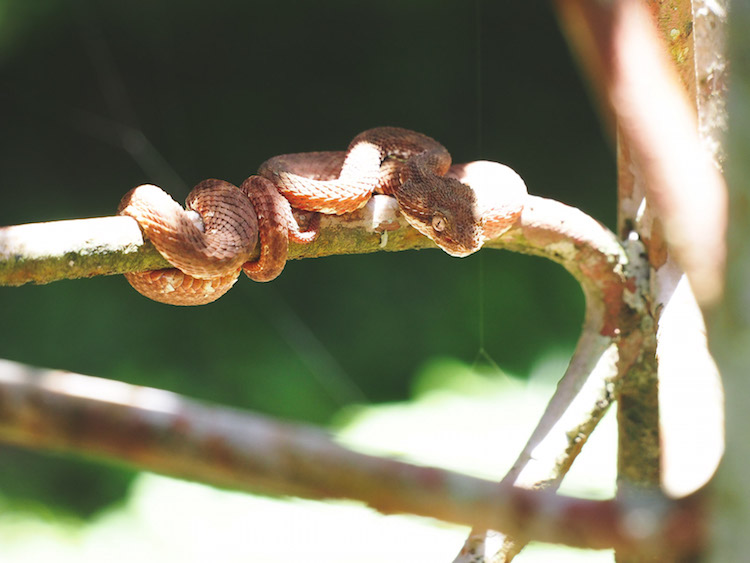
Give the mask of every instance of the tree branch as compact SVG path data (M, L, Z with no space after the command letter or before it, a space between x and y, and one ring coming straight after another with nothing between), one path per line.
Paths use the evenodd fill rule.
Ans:
M569 365L535 430L502 483L527 488L556 490L593 430L606 412L614 398L616 382L632 365L640 353L638 346L643 340L640 325L648 313L639 292L642 281L637 270L638 260L631 264L623 248L612 233L580 211L549 200L530 197L524 209L519 227L512 230L496 242L505 248L542 255L561 263L581 284L587 305L581 336ZM473 529L454 563L466 563L480 561L510 561L526 544L527 538L515 536L505 529L501 533L483 529Z
M624 499L661 486L671 496L685 495L705 485L717 468L724 447L721 379L706 345L705 329L698 303L707 308L721 297L725 256L726 190L718 166L711 163L703 148L707 144L718 159L721 153L716 135L724 120L722 115L725 63L721 50L721 17L727 17L719 2L709 6L698 0L659 1L623 0L604 4L587 0L556 0L561 23L599 98L605 115L616 120L618 145L619 231L633 252L644 252L650 267L648 286L643 288L652 314L642 317L641 342L633 338L632 363L623 373L619 394L618 495ZM667 544L659 560L674 560ZM700 139L699 126L704 135L715 135L710 139ZM631 561L618 554L618 561Z
M509 232L485 245L546 257L561 264L580 282L586 299L586 313L582 336L568 368L539 425L503 483L507 488L514 484L528 488L557 487L612 400L614 380L621 371L617 366L630 364L619 355L618 343L625 334L622 327L634 324L629 319L641 314L626 303L636 304L634 276L626 273L628 258L616 237L599 223L578 210L551 200L528 195L521 218ZM290 254L294 259L341 253L354 253L434 247L433 243L409 227L398 212L395 202L387 196L376 196L360 211L339 217L323 216L320 239L310 245L293 245ZM0 282L44 281L100 273L102 264L87 264L88 270L74 270L76 266L105 246L92 243L99 238L94 234L76 232L74 245L83 260L72 259L73 265L63 263L62 273L40 278L39 272L49 272L45 264L58 265L69 256L64 247L55 254L43 249L29 252L37 230L55 229L60 232L47 232L44 238L60 241L64 238L67 221L47 224L10 227L0 230L0 264L6 259ZM128 236L111 237L117 244L100 253L109 273L118 273L128 268L143 269L166 266L128 218L119 217L75 222L77 226L86 222L99 229L122 229ZM478 541L487 531L479 529L474 531L465 549L467 553L475 550ZM507 537L508 545L520 548L524 544ZM143 257L144 262L136 264L134 257ZM25 253L25 261L14 258Z
M47 283L60 280L168 268L172 267L142 234L135 220L129 217L110 217L27 224L0 228L0 285L22 285L26 283ZM289 256L293 259L309 258L340 254L370 253L380 250L394 251L437 246L409 226L400 214L393 198L376 194L363 209L343 216L322 215L320 236L314 243L302 245L291 243ZM257 258L259 250L257 246L250 259Z
M26 224L0 228L0 285L22 285L26 283L49 283L54 281L171 267L142 235L134 219L120 216ZM545 257L561 264L582 284L584 291L595 291L609 308L620 308L614 295L606 295L602 292L622 293L624 252L613 234L582 212L555 201L528 195L522 216L513 228L502 236L484 244L489 248L506 249ZM397 251L438 247L411 227L400 214L395 200L389 196L374 195L365 207L352 213L338 216L322 215L319 239L309 244L290 243L290 259L312 258L342 254L361 254L379 251ZM258 256L257 246L250 259ZM611 326L604 329L609 332L613 330Z
M626 170L620 181L621 197L628 219L637 216L643 194L663 226L663 232L642 230L643 238L654 239L650 250L652 263L665 259L663 246L665 241L686 274L699 303L708 307L721 297L726 252L725 240L727 208L726 186L720 173L708 157L699 135L695 107L695 67L692 56L693 14L690 1L668 2L644 2L640 0L620 0L604 3L587 0L557 0L555 4L572 47L582 63L607 115L615 118L621 140L638 170ZM717 67L713 85L701 86L721 90L724 78ZM658 36L650 10L663 12L658 18L662 37ZM676 65L687 77L681 85ZM633 193L634 179L644 193ZM635 179L627 177L635 172L641 177ZM686 94L686 86L693 94L690 99ZM673 61L667 54L674 53Z
M641 505L622 510L615 502L573 499L539 491L529 491L447 471L361 454L338 445L326 433L310 427L280 423L267 418L190 401L169 392L59 371L36 369L0 359L0 439L15 444L75 453L121 462L144 469L233 488L317 499L346 498L359 500L384 513L406 512L454 522L509 530L540 541L595 548L643 549L663 535L690 551L695 543L692 505L698 498L676 503L650 497ZM645 535L641 526L628 525L632 510L659 510L661 517Z

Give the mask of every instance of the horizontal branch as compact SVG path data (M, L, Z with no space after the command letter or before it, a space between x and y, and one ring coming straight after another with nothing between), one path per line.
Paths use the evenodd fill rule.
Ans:
M0 228L0 285L42 284L60 280L169 268L169 264L143 235L136 221L129 216L108 217L25 224ZM322 215L319 238L314 242L302 245L291 242L289 257L293 259L310 258L339 254L360 254L381 250L394 251L437 246L409 226L399 212L394 199L388 196L375 195L365 207L353 213L340 216ZM256 259L260 250L257 246L249 258Z
M60 280L151 270L171 267L142 234L135 220L129 217L120 216L37 223L0 227L0 285L42 284ZM562 264L581 282L592 287L612 282L622 284L621 272L613 272L613 266L621 262L622 249L613 234L582 212L551 200L529 196L520 221L509 232L484 246L544 256ZM312 258L333 255L430 248L437 248L435 244L408 225L393 198L375 194L363 209L342 216L322 215L319 239L309 244L290 243L290 259ZM601 263L593 272L585 272L581 265L581 259ZM255 260L260 249L256 247L250 258ZM599 278L603 275L606 279L588 280L593 276Z
M622 510L614 501L581 500L507 486L453 472L362 454L342 447L323 432L310 427L281 423L264 417L198 403L169 392L60 371L43 370L0 359L0 439L10 443L125 462L134 467L238 489L319 499L344 498L359 500L384 513L412 513L457 523L507 530L541 541L594 548L640 549L664 535L690 550L693 542L693 499L676 503L655 495L645 499L643 505ZM637 525L629 525L635 510L641 511ZM645 518L656 510L660 518Z

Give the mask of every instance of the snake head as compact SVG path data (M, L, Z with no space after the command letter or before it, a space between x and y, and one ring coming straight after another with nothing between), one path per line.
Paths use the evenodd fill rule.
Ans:
M418 231L432 240L449 255L460 257L467 256L480 249L484 241L483 218L477 204L476 196L472 188L454 178L434 176L417 180L410 179L403 183L394 193L402 213L410 224Z

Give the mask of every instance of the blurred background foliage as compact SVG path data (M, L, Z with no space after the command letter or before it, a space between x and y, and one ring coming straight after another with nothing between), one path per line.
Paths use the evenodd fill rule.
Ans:
M0 225L113 214L121 195L140 183L157 183L181 202L193 184L211 176L239 183L269 157L284 152L343 149L359 131L378 125L395 125L423 132L443 142L457 162L483 158L507 163L524 177L530 192L577 206L612 228L615 216L615 167L612 153L547 3L502 1L390 0L368 3L339 0L270 2L173 0L114 2L87 0L0 0L0 187ZM481 349L504 370L526 375L538 359L552 350L572 351L582 321L582 296L574 279L550 261L498 251L486 251L460 261L435 250L293 261L277 281L263 285L243 279L217 303L197 308L179 308L146 301L119 276L67 281L44 286L0 287L0 357L145 385L286 418L325 424L347 404L408 399L415 372L437 358L453 359L494 372ZM11 502L38 502L80 515L91 514L121 497L133 475L128 471L0 447L0 494Z

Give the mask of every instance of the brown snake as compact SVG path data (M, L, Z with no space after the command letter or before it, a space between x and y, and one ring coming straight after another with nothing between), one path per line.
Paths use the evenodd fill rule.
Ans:
M177 305L197 305L217 300L234 284L241 270L255 281L270 281L282 273L287 257L289 239L302 243L311 242L317 235L317 222L314 218L307 230L301 231L292 213L292 207L302 210L337 215L351 212L364 206L375 192L396 197L401 212L411 225L452 256L467 256L480 248L485 241L499 236L510 228L521 213L525 188L522 180L508 168L500 164L483 161L451 167L451 157L447 150L435 140L419 133L394 127L382 127L364 131L352 141L347 151L298 153L273 157L260 166L259 175L249 177L239 188L221 180L206 180L197 185L188 196L185 210L160 188L150 185L138 186L123 197L117 212L135 218L146 236L175 269L125 274L135 290L154 300ZM247 262L259 234L262 244L258 261Z

